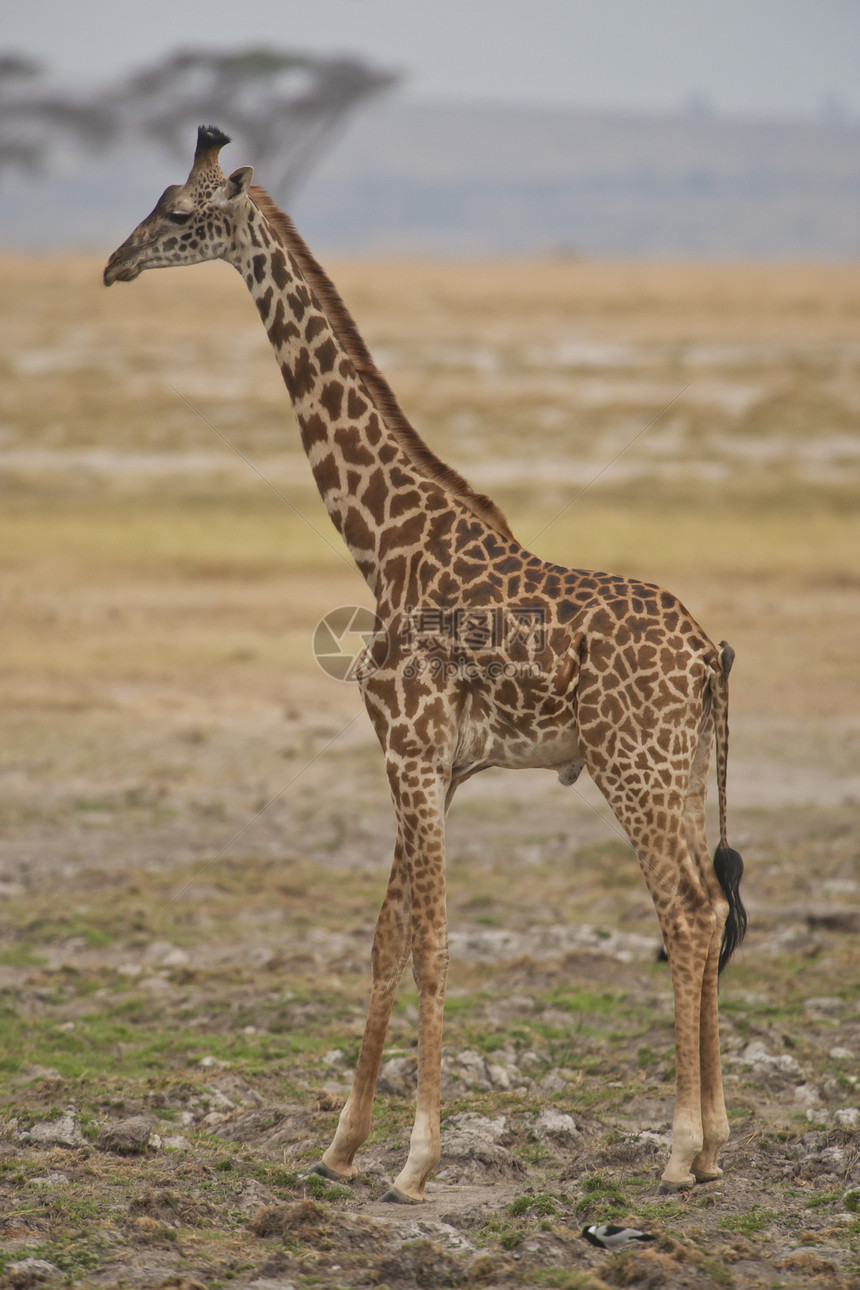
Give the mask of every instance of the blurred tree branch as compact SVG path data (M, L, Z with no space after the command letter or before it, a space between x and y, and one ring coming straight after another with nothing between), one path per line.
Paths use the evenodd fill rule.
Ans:
M47 168L53 148L70 140L85 150L117 148L134 137L159 145L185 159L197 125L215 123L232 137L245 155L236 160L254 162L271 191L282 201L290 196L356 106L398 83L399 75L376 69L353 57L328 58L263 47L251 47L236 51L179 50L101 90L84 95L52 88L39 64L15 54L0 55L0 169L15 166L31 170Z

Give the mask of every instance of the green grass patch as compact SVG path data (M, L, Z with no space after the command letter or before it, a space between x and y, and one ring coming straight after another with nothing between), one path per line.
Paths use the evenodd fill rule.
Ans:
M575 1212L579 1218L593 1222L601 1222L612 1221L631 1208L631 1202L615 1180L600 1173L595 1173L584 1179L583 1192L575 1207Z
M753 1206L748 1210L742 1213L726 1215L719 1220L719 1226L722 1230L746 1236L751 1236L768 1229L780 1218L776 1210Z
M527 1194L519 1197L508 1205L507 1210L512 1217L520 1217L526 1215L537 1217L553 1217L559 1215L559 1196L549 1192L543 1192L531 1195Z

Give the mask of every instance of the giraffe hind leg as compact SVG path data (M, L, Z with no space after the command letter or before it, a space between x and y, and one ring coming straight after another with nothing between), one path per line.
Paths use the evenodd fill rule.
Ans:
M701 1020L705 972L715 937L717 919L688 846L685 813L686 776L682 785L670 791L656 776L652 782L635 784L634 767L617 762L609 769L596 765L591 772L635 849L655 907L668 956L674 999L676 1064L676 1088L672 1151L661 1181L661 1190L676 1191L693 1187L697 1179L692 1167L704 1150L701 1050Z
M714 1181L723 1175L717 1161L718 1153L730 1136L724 1098L719 1040L718 999L718 979L721 963L721 949L729 906L708 848L705 824L705 802L711 749L713 742L713 717L708 713L702 724L685 801L685 828L688 847L715 915L715 922L703 975L700 1020L701 1099L703 1142L702 1150L693 1160L691 1168L697 1182Z

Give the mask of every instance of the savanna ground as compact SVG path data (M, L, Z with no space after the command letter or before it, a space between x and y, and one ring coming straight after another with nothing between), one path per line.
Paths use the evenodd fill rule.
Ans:
M362 1031L373 920L385 887L394 830L380 758L354 686L329 680L312 658L312 628L330 608L371 602L317 499L266 339L239 280L223 265L153 275L105 293L93 260L1 260L3 354L0 432L2 655L0 1034L0 1285L345 1287L860 1286L860 1110L858 1104L860 633L860 267L611 266L567 261L497 265L341 264L333 272L407 411L435 448L501 501L525 545L556 561L643 576L677 592L713 637L733 644L730 839L745 854L750 933L720 990L731 1136L723 1181L674 1197L657 1194L673 1106L672 1007L655 919L633 855L590 784L564 789L548 774L488 772L462 789L448 825L452 961L445 1048L443 1156L425 1208L399 1208L378 1201L406 1153L415 1077L415 994L407 977L395 1012L361 1178L348 1190L304 1175L331 1137ZM578 1237L585 1222L630 1222L658 1235L651 1248L606 1255Z

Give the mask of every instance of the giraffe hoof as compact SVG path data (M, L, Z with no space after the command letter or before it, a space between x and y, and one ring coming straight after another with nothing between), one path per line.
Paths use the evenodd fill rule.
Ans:
M352 1174L342 1174L337 1172L322 1162L320 1162L310 1167L307 1171L309 1175L317 1175L330 1181L342 1184L348 1184L352 1182Z
M662 1179L658 1188L658 1194L672 1194L684 1191L690 1190L695 1186L696 1180L695 1175L691 1174L686 1178L678 1180L672 1180Z
M697 1185L709 1183L718 1180L723 1177L723 1170L716 1166L711 1170L693 1170L695 1181Z
M412 1197L393 1186L392 1185L381 1198L381 1202L409 1205L419 1205L427 1202L425 1197Z

